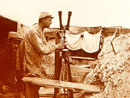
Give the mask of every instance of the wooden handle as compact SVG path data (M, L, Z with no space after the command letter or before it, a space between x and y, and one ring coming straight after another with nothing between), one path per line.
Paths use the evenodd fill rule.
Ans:
M58 13L59 17L60 27L61 31L63 29L62 20L62 11L59 11Z
M70 20L72 13L70 10L68 13L68 19L67 24L65 29L68 30L69 30Z

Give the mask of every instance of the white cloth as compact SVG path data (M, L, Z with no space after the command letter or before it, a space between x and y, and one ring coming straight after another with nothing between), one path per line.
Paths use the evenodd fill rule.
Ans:
M69 48L71 50L76 50L81 49L81 42L82 44L81 34L75 34L77 35L70 33L66 33L65 35L67 44L67 48Z
M73 50L83 49L85 52L92 53L97 52L99 50L100 42L100 38L102 30L99 31L99 32L95 34L91 34L86 31L82 33L78 34L72 34L67 32L65 36L66 37L67 47L68 49Z

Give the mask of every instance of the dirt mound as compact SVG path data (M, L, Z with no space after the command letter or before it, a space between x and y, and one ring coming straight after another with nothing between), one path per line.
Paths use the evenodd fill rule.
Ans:
M115 55L110 44L111 35L110 37L109 35L106 39L105 37L104 46L99 56L99 58L98 65L94 68L92 72L88 74L84 82L91 83L91 84L98 83L99 83L100 86L100 82L101 84L102 82L103 86L101 93L97 94L95 94L89 98L130 98L130 94L129 96L130 90L130 55L130 38L129 34L121 34L115 39L114 39L113 43L116 53Z

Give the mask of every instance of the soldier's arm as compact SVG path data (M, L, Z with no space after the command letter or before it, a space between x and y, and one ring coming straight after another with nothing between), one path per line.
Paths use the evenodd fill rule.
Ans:
M33 46L38 52L38 53L43 54L49 54L53 52L56 48L56 46L54 45L47 44L42 42L41 38L39 36L36 32L32 31L30 33L30 39L31 43Z

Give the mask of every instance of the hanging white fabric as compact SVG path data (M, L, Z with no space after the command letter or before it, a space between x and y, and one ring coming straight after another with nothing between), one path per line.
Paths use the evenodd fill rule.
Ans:
M67 44L67 48L69 48L71 50L76 50L81 49L81 42L82 44L81 34L75 34L77 35L70 33L66 33L65 35Z
M97 52L99 50L100 44L100 39L102 30L101 29L98 33L94 34L90 34L90 33L86 31L82 33L78 34L74 34L70 33L67 32L65 35L67 44L67 48L71 50L75 50L82 49L86 52L91 53Z

